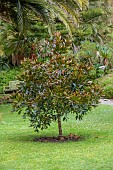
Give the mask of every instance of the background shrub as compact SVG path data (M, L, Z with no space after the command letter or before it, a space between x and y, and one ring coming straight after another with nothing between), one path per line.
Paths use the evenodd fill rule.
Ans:
M103 96L104 94L106 98L113 99L113 84L108 85L110 84L107 85L104 87Z
M106 98L113 99L113 73L106 75L99 79L99 83L103 89L102 94L102 96Z

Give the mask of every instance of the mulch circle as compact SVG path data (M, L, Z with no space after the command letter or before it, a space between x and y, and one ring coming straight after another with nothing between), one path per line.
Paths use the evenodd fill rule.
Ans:
M70 135L66 136L50 137L43 137L35 138L34 141L37 142L61 142L72 141L76 141L80 140L80 136L75 135L77 134L71 134L70 132Z

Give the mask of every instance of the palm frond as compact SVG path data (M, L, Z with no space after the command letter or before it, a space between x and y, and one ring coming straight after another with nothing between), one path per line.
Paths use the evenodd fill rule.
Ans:
M54 29L54 23L55 17L58 17L64 24L68 30L70 34L70 36L78 23L78 16L79 10L81 10L87 6L88 6L88 0L48 0L5 0L1 3L4 4L1 6L6 6L7 12L12 6L12 13L13 13L17 12L18 24L18 26L19 32L25 34L27 29L26 29L28 21L27 22L29 15L26 11L26 9L30 9L28 10L32 11L48 25L49 32L52 33ZM9 7L5 5L9 3ZM12 16L11 14L10 17ZM17 3L17 7L16 5ZM16 19L16 16L15 17Z
M48 10L44 8L41 4L34 4L36 5L28 3L27 5L26 3L26 7L30 9L41 19L48 25L48 30L50 35L52 35L52 31L53 33L55 29L54 25L54 21L53 17Z

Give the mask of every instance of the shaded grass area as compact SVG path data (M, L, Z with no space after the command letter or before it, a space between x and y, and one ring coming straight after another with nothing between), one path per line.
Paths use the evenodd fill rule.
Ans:
M29 123L29 120L24 121L20 115L15 114L11 114L11 105L0 105L0 113L2 113L1 119L0 130L0 151L1 155L0 162L1 160L0 169L3 170L62 170L112 170L113 168L113 106L101 105L94 109L86 115L84 117L82 121L75 121L74 117L75 116L71 115L69 120L63 123L63 131L64 135L68 135L70 133L76 134L81 136L81 140L76 142L67 142L53 143L49 142L45 143L38 142L34 142L35 138L43 136L57 136L58 134L57 123L52 123L51 127L45 130L38 133L34 132L32 128L28 127Z

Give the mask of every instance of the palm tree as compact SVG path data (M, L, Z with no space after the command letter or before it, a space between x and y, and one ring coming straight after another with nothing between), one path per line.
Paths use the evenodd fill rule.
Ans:
M8 23L9 23L9 27L5 27L5 32L4 32L2 40L5 40L4 42L5 46L5 49L9 54L14 53L14 58L13 56L14 63L18 63L21 58L22 60L22 57L25 57L25 48L29 45L27 44L29 41L27 37L28 37L28 32L32 26L32 23L40 20L45 23L48 27L49 34L52 36L52 34L55 30L55 18L58 18L66 27L68 31L71 36L75 28L77 27L78 23L79 10L83 10L82 9L87 7L88 5L88 0L67 0L69 1L63 0L2 0L1 3L1 8L0 15L2 20ZM7 36L10 37L8 41L7 40Z
M88 6L88 0L67 0L69 1L63 0L2 0L1 3L1 19L8 22L12 22L13 21L18 22L18 25L20 33L24 33L25 35L26 25L26 20L28 23L29 12L31 11L34 13L44 21L48 26L48 27L50 34L53 29L53 24L55 17L59 18L64 24L68 30L71 35L72 35L73 29L77 26L78 22L78 9L81 10L87 6Z

